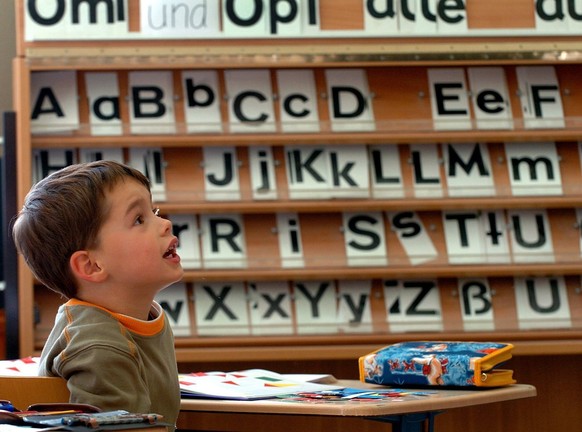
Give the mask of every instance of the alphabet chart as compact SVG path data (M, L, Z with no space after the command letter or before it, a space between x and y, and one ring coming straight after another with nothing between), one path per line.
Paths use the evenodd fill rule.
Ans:
M17 177L19 201L33 184L67 165L104 159L115 160L140 170L150 181L153 202L171 223L184 273L183 280L159 292L157 298L173 328L179 362L214 361L218 356L236 353L244 361L345 359L364 346L380 341L435 334L478 339L498 335L523 343L528 353L580 353L581 348L566 341L578 339L582 330L582 186L580 39L582 35L581 2L561 0L393 0L371 1L329 0L146 0L76 1L16 0L18 45L14 68L18 148ZM40 350L51 327L59 300L41 286L21 262L19 268L20 322L29 324L20 337L24 355Z

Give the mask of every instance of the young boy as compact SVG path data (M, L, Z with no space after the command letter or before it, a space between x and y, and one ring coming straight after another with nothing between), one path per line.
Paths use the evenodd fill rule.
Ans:
M61 377L67 380L71 402L92 404L104 410L123 409L132 412L162 414L166 422L174 425L179 411L180 398L173 335L166 316L153 297L161 290L182 278L183 272L176 250L177 238L173 236L171 222L158 216L158 209L153 209L149 181L139 171L111 160L69 166L45 178L32 188L14 222L13 233L17 248L38 280L69 300L59 308L54 327L41 354L40 375Z

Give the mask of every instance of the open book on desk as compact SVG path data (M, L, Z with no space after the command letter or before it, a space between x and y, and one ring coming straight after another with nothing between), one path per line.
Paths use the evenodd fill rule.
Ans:
M330 382L336 380L329 375L280 374L272 371L261 369L251 369L242 371L228 372L199 372L179 375L180 386L182 397L230 399L237 400L251 400L272 398L284 395L302 392L310 392L340 389L341 386L330 384L323 384L309 380Z

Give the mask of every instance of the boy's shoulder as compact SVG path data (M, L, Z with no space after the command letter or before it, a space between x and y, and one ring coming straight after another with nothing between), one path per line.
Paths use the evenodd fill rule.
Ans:
M72 338L78 333L82 333L87 336L88 335L95 339L101 338L107 340L112 338L112 335L122 335L120 331L120 324L115 316L99 308L86 305L73 304L73 305L67 303L61 306L57 315L54 326L53 331L59 332L66 331L68 338Z
M43 349L43 355L51 358L62 357L70 360L77 359L80 354L94 356L101 352L105 353L115 351L132 357L132 351L130 347L134 345L131 336L114 316L98 308L82 305L69 305L65 304L60 307L53 327ZM67 354L62 356L63 352Z

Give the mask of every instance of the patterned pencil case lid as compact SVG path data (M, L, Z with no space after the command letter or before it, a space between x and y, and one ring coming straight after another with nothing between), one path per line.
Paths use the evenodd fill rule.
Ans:
M463 387L497 387L515 383L512 370L496 369L500 364L505 362L511 358L513 345L506 343L481 342L433 341L415 341L394 344L380 349L359 358L360 380L364 382L397 386L440 386Z

